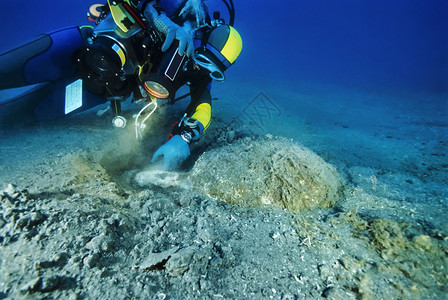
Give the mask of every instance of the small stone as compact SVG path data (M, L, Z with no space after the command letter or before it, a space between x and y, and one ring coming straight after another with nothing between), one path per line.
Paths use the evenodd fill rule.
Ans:
M197 234L196 238L201 241L205 242L209 242L215 240L215 235L212 228L207 227L197 228Z
M191 198L187 196L183 196L179 199L179 203L181 207L185 207L190 206L191 202Z
M88 267L91 268L95 267L97 263L99 258L99 254L98 253L94 253L90 255L89 255L83 259L83 264Z
M152 270L157 269L163 267L168 260L173 254L177 252L179 248L177 247L176 247L160 253L153 253L142 263L140 267L143 269L148 270Z
M59 286L61 282L60 278L57 276L53 276L51 277L47 277L42 280L42 284L41 289L42 292L50 292L56 290Z
M75 264L81 261L81 257L77 256L75 256L71 258L70 259L68 262L70 264Z
M272 233L271 234L271 238L274 240L278 239L281 235L279 232L274 232Z
M25 216L21 216L20 219L18 219L15 225L15 229L22 229L29 224L30 220L30 216L26 215Z
M39 277L36 278L30 281L21 287L20 290L22 293L26 293L28 292L32 293L37 291L41 288L42 279Z
M77 300L81 298L75 293L70 293L67 299L70 300Z
M236 134L234 130L232 130L228 132L227 135L227 141L228 143L232 143L235 139Z
M414 242L416 245L416 246L420 248L428 251L431 249L432 245L432 241L430 236L426 235L422 235L415 237Z
M69 254L65 252L60 252L62 253L57 254L54 259L58 266L62 267L62 266L66 265L70 258L70 256Z
M197 250L197 247L187 247L172 255L170 259L168 261L166 265L166 269L169 275L172 276L180 276L184 274L189 268L193 256Z
M290 294L284 294L281 299L284 300L293 300L295 299L294 295Z
M332 299L348 299L346 300L354 299L352 300L356 299L356 296L352 293L348 291L341 288L337 287L328 286L328 287L324 289L321 296L325 298Z
M332 265L328 264L322 264L318 266L318 271L321 278L325 279L334 275L335 273L334 267Z
M205 209L207 214L211 217L219 217L219 209L218 211L217 206L213 205L208 205Z
M46 216L41 213L40 211L35 211L37 212L32 212L30 216L30 220L33 227L34 226L40 224L46 219Z
M160 220L161 220L162 216L161 217L161 212L159 211L154 211L153 213L152 211L151 217L154 222L156 222Z
M111 237L102 233L98 236L93 238L91 241L86 244L86 248L90 250L92 251L90 252L110 251L112 248L114 243Z
M8 184L5 190L4 189L4 193L10 196L14 195L16 193L15 186L11 184Z

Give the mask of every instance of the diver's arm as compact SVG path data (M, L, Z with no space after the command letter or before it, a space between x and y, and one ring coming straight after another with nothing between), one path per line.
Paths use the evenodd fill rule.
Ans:
M195 84L193 82L190 86L190 93L191 101L185 112L183 120L187 119L191 123L189 124L197 122L197 126L198 134L194 137L193 141L199 140L199 135L203 133L207 129L210 124L211 120L211 96L210 92L211 88L211 84L209 79L207 79ZM173 135L180 133L178 129L177 132L173 132ZM176 131L176 127L175 127L173 131ZM182 125L182 119L180 123Z
M190 86L192 100L183 117L178 124L173 127L170 140L159 148L154 154L151 162L155 162L163 157L163 168L166 170L173 170L179 168L184 161L190 156L190 151L189 147L191 143L197 141L202 133L210 123L211 115L210 79L206 79L201 81L199 84Z
M204 130L209 126L211 119L211 103L212 99L211 94L211 82L208 78L197 85L193 84L190 87L191 101L185 112L188 115L196 119L203 124Z

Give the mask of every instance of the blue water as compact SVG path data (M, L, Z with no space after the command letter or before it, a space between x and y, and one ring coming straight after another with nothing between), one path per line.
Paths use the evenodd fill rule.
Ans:
M292 78L317 80L354 85L405 87L419 88L434 91L447 91L448 84L448 2L443 0L417 1L419 0L370 1L344 0L340 1L310 0L294 1L275 1L270 4L265 1L244 1L244 5L240 4L238 21L246 41L246 50L242 57L243 63L251 64L258 63L259 71Z
M284 1L234 0L236 7L236 25L244 40L244 50L236 65L228 73L232 76L273 78L291 81L310 81L372 87L410 88L434 92L448 92L448 0L396 0L392 1L382 0L342 0L338 1L326 0L292 0ZM46 0L25 2L13 1L3 1L0 16L2 23L0 51L5 50L40 33L75 24L88 24L86 13L88 8L95 1L53 1ZM209 6L223 8L219 0L209 0Z

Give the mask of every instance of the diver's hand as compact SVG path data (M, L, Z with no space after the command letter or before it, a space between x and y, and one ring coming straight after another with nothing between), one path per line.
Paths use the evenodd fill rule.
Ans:
M179 45L178 49L180 55L186 54L189 57L193 55L194 48L193 39L193 31L191 27L188 23L181 27L176 24L172 22L175 26L169 26L166 34L166 38L161 50L164 51L168 50L175 38L179 41Z
M194 31L189 23L187 22L181 27L175 23L162 12L159 14L155 8L151 5L148 5L144 13L147 18L151 20L153 24L160 32L164 33L166 37L163 45L162 46L162 51L168 50L171 45L176 38L179 42L179 51L180 55L184 55L184 52L188 56L192 56L194 51L193 36Z
M168 142L163 145L154 153L151 163L153 163L163 156L163 170L170 171L176 169L190 156L190 152L189 145L186 141L184 141L180 135L174 135Z

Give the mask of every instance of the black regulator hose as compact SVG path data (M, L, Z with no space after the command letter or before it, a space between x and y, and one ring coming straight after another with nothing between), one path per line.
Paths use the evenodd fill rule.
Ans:
M235 17L235 10L233 0L229 0L231 8L230 15L229 25L232 26L234 25Z
M226 6L229 12L230 16L229 25L232 26L234 25L235 16L235 12L233 0L229 0L229 2L226 1L228 0L223 0L223 2Z

